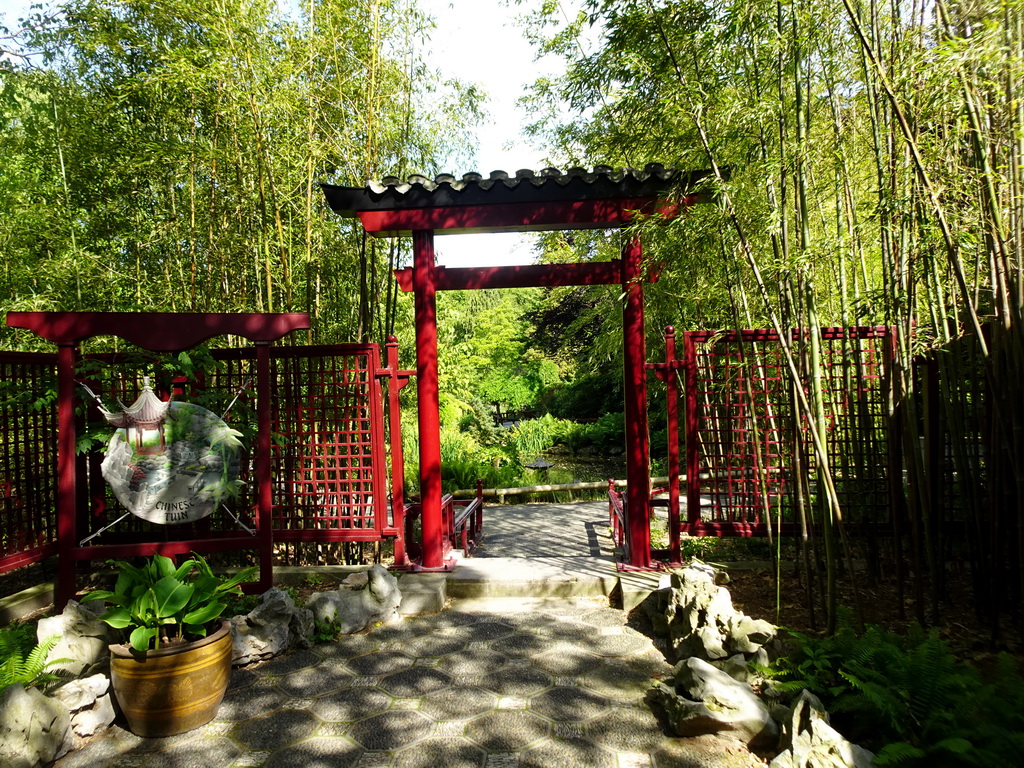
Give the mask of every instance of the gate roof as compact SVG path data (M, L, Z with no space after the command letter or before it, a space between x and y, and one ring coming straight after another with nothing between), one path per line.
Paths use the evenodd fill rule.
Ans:
M597 166L591 171L575 167L564 173L556 168L517 171L513 177L503 171L493 171L488 178L469 172L460 179L445 173L432 179L415 174L404 181L393 175L359 188L321 184L330 207L342 216L358 217L366 232L378 236L410 235L413 230L432 230L439 234L608 228L629 223L638 214L674 215L679 208L712 199L699 183L710 176L710 171L681 171L653 163L642 169L613 170L610 166Z

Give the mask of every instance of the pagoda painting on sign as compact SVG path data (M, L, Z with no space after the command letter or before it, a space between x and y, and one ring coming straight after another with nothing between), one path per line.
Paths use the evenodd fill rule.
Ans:
M224 499L236 496L241 483L238 478L240 469L241 433L231 428L217 415L198 405L174 401L160 401L145 378L142 392L136 402L115 412L99 406L104 418L117 429L109 443L102 465L102 473L118 500L133 514L152 523L173 524L194 521L210 515Z

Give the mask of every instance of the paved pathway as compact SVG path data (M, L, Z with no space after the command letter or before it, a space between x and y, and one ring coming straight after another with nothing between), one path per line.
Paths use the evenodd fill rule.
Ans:
M643 700L653 678L671 669L649 639L624 624L624 614L589 598L573 602L533 603L522 600L464 604L434 616L413 618L233 672L231 687L215 721L193 732L163 739L141 739L116 726L57 763L58 768L191 768L224 768L244 766L441 768L527 766L550 768L735 768L765 765L733 742L716 738L684 739L666 737Z
M506 506L486 505L484 513L484 541L474 552L474 557L612 557L614 550L608 532L609 521L607 501L558 504L529 504Z

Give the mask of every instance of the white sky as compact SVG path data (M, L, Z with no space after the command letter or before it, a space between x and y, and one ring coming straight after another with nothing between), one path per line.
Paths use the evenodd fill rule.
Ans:
M515 104L537 77L557 71L558 61L534 62L535 53L515 23L518 17L539 6L539 0L531 0L517 6L507 0L420 0L421 6L436 19L437 27L432 35L431 48L439 55L429 63L452 77L479 84L489 97L485 108L489 116L476 132L476 168L447 169L457 177L471 170L487 176L492 170L504 170L511 175L518 169L538 170L543 167L543 153L520 136L528 115ZM438 237L435 243L439 263L449 266L472 266L532 263L531 236L503 233Z
M535 53L515 23L516 18L540 5L541 0L527 0L518 6L508 0L420 0L420 7L436 18L436 25L425 57L429 66L441 70L445 76L475 83L488 94L487 117L476 133L476 168L447 168L456 177L473 170L486 176L491 170L503 170L512 174L519 169L541 169L543 153L520 137L525 115L515 102L538 76L558 73L560 65L557 60L534 62ZM531 263L532 257L530 236L515 234L487 234L439 237L436 242L437 262L450 266L465 266ZM0 0L0 23L13 28L18 17L26 14L31 0ZM575 0L560 0L564 9L570 13Z

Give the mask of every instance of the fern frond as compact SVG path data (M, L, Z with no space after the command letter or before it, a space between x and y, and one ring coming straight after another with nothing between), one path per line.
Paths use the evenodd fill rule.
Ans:
M896 766L901 765L924 758L926 754L923 750L906 742L898 742L885 745L877 754L874 761L877 766Z

